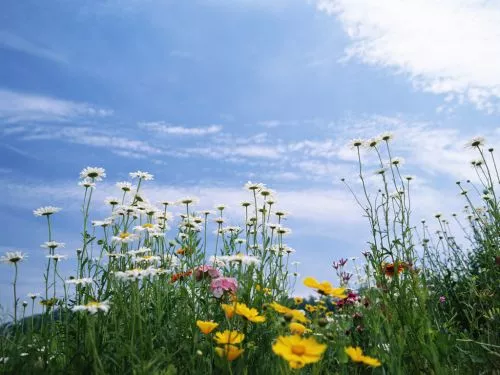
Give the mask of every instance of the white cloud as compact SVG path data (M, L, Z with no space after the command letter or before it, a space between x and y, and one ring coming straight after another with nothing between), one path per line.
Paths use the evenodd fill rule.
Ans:
M452 94L459 103L465 99L475 104L477 108L490 112L497 110L500 96L500 71L498 67L500 54L500 2L479 0L426 0L412 1L390 0L317 0L318 9L337 15L352 42L347 51L347 58L356 57L368 64L394 68L399 72L407 74L415 85L422 90L438 94Z
M212 125L205 127L191 127L177 126L169 124L162 122L144 122L139 124L139 127L154 132L167 134L172 135L178 135L199 136L210 135L218 133L222 130L222 126L218 125Z
M11 124L16 123L32 121L66 121L82 117L103 117L111 115L112 111L92 106L86 103L82 103L58 99L46 96L16 92L3 89L0 89L0 120Z
M67 59L62 55L50 49L33 43L17 35L12 34L5 31L0 31L0 46L25 53L35 56L54 61L60 63L66 63Z

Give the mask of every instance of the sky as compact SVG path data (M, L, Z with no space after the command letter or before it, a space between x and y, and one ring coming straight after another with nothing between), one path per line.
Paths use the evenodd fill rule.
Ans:
M0 181L2 186L0 251L22 250L30 256L20 267L19 295L40 291L45 253L40 247L47 237L45 223L31 214L33 209L49 204L64 208L54 217L55 239L67 244L64 251L71 258L62 269L69 276L73 268L81 221L80 207L84 192L77 186L79 170L87 166L106 167L107 179L97 187L92 219L105 218L104 197L118 194L113 183L128 179L128 171L145 170L156 175L144 188L152 202L195 195L201 198L199 209L211 208L218 203L228 204L230 217L238 224L239 202L250 197L242 187L247 180L262 182L277 191L278 206L292 213L286 224L294 230L286 241L297 250L292 259L299 262L299 274L335 281L332 262L342 257L357 257L366 247L370 228L340 179L345 177L357 191L355 154L347 145L352 138L371 138L384 131L394 132L394 154L405 158L404 172L415 175L414 218L431 217L434 212L459 212L462 206L454 181L475 176L468 163L475 156L463 146L472 136L484 135L492 147L500 144L500 2L496 0L422 0L416 3L397 0L122 0L49 0L2 0L0 15ZM13 268L3 264L0 274L0 304L9 312ZM295 293L305 293L299 284Z

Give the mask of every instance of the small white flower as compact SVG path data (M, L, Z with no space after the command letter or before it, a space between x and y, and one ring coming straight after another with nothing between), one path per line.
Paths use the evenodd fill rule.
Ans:
M52 259L57 262L58 261L66 260L68 257L67 255L59 254L54 254L50 255L47 255L46 258Z
M65 243L58 242L54 241L46 241L48 242L44 242L41 246L42 248L51 249L53 250L57 248L63 248L65 247Z
M119 204L120 202L120 200L118 198L114 197L108 197L103 201L107 204L112 205L110 206L115 206Z
M85 285L94 283L92 278L84 278L76 279L78 278L75 278L66 280L65 281L66 284L77 285Z
M6 364L8 362L9 358L10 357L0 357L0 364Z
M113 236L112 239L113 241L121 243L128 243L132 242L138 238L138 236L137 235L126 232L122 232L117 235L118 236Z
M190 197L186 197L179 200L178 201L177 203L180 204L184 205L195 204L199 202L199 200L198 198L193 196L188 196Z
M38 297L40 297L40 293L28 293L27 296L29 298L33 299L33 300L37 298Z
M252 191L260 191L260 190L265 188L265 185L262 183L253 183L250 181L248 181L244 186L245 189Z
M105 169L104 168L96 167L85 167L80 173L80 178L85 179L87 178L92 179L95 181L100 181L104 178L106 177Z
M6 252L4 256L0 257L0 263L6 263L15 264L27 258L27 254L25 254L20 251L15 251L13 252Z
M400 166L405 162L404 158L400 157L395 157L390 160L390 162L391 164L399 167Z
M359 148L359 147L363 146L363 145L365 141L361 139L354 139L349 142L349 147L353 149L355 148Z
M93 180L86 178L84 180L79 182L78 185L88 189L89 188L94 189L96 186L95 182L91 181Z
M128 192L132 190L132 184L129 182L117 182L116 185L118 188L125 192Z
M92 221L92 225L98 227L106 227L113 224L113 218L107 218L103 220L96 220Z
M96 302L98 301L93 301L91 302L90 302L85 305L79 305L72 307L72 311L76 312L79 311L87 311L91 314L95 314L100 311L101 311L105 313L109 312L110 306L108 301Z
M33 211L33 214L36 216L49 216L62 210L60 208L52 206L43 206L45 207L41 207Z
M214 206L214 208L220 211L222 211L227 208L229 208L226 205L222 204L218 204Z
M147 172L139 171L134 172L129 173L130 178L136 178L147 181L155 179L153 178L155 177L151 174Z
M481 136L477 136L475 137L474 137L466 143L466 147L470 148L474 148L482 146L484 146L485 142L485 138Z
M385 132L381 134L376 138L378 138L382 140L387 142L393 140L394 138L394 137L393 133L389 132Z

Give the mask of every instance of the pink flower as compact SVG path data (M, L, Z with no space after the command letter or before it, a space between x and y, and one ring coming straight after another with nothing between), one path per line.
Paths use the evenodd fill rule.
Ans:
M197 281L199 281L207 277L214 279L218 278L221 276L219 271L215 268L211 266L207 265L203 265L198 267L195 269L195 277Z
M238 281L234 278L224 277L220 277L212 280L210 287L212 294L217 298L221 298L224 293L227 292L231 293L235 293L238 287Z
M446 302L446 298L444 296L440 296L439 301L442 305L443 304Z

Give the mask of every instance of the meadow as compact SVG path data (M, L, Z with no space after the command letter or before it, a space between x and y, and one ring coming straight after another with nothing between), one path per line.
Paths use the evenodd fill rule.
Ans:
M2 271L12 274L12 285L1 285L12 290L13 301L0 332L0 374L434 374L494 374L500 366L499 318L500 240L499 176L494 151L478 136L465 145L476 151L477 159L471 162L471 179L449 187L464 203L464 212L455 214L433 214L433 222L414 221L411 194L414 177L404 175L403 159L391 155L392 134L386 132L372 139L351 141L352 152L358 157L358 181L343 181L367 222L366 234L370 239L362 255L364 262L358 272L350 273L348 258L322 260L332 262L331 280L323 281L312 275L298 276L293 265L293 250L285 242L291 229L285 226L287 213L276 207L276 193L261 183L247 183L248 201L241 203L241 225L229 225L223 204L207 211L198 211L196 197L187 197L175 202L150 203L141 190L154 176L144 171L130 173L131 180L115 184L118 197L101 202L93 201L93 191L107 175L102 167L86 167L79 175L83 193L81 230L76 269L71 277L63 277L58 269L67 256L57 236L57 218L60 207L44 206L33 211L46 229L44 280L40 280L39 293L19 296L15 285L23 275L23 264L29 261L25 253L13 250L1 256ZM310 289L311 297L294 296L293 284L300 283ZM109 217L95 217L92 209L106 204ZM171 206L180 205L185 213L174 223ZM376 172L367 166L366 157L380 165ZM32 313L41 305L42 314Z

